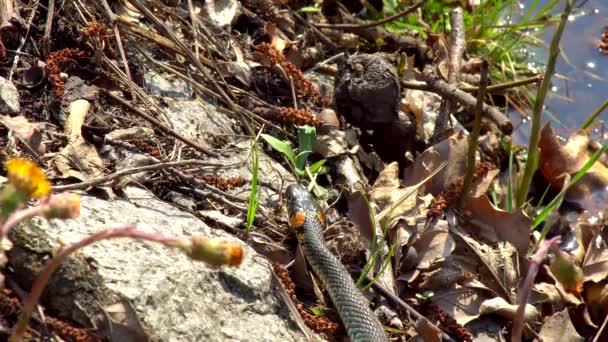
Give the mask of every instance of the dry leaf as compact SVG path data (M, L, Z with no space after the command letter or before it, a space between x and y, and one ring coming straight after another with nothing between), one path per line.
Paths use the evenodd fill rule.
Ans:
M488 299L492 298L491 294L492 292L477 281L474 280L465 286L457 284L434 291L433 302L437 305L447 314L454 318L459 324L463 326L479 317L479 312L481 304Z
M415 328L418 333L423 339L426 342L442 342L442 331L435 326L430 323L427 319L418 319L415 323Z
M529 231L533 221L520 209L515 209L514 212L509 212L498 209L491 202L486 195L477 198L469 197L465 203L465 213L470 219L470 225L463 227L472 235L478 237L490 242L496 242L507 241L514 245L520 255L526 255L529 247Z
M436 224L422 234L413 244L413 246L417 251L419 259L418 269L422 270L430 268L437 263L442 262L450 255L455 248L455 243L448 230L448 226L446 221L440 220L441 224Z
M539 335L543 341L573 341L571 342L580 341L586 340L578 334L571 320L567 309L557 312L548 318L543 325L539 334Z
M63 148L57 155L54 161L57 168L65 178L70 177L74 177L82 181L94 178L102 174L104 167L103 162L99 156L95 147L87 142L82 136L81 129L86 115L90 107L90 103L86 100L75 100L70 105L70 110L65 123L64 131L68 138L68 145Z
M446 167L425 183L425 191L422 193L429 193L436 195L445 189L451 183L455 181L464 174L466 167L466 155L468 147L468 139L463 133L456 133L447 138L425 150L405 172L404 183L405 186L410 186L419 182L427 176L432 171L445 161L448 163Z
M583 289L583 285L584 277L582 269L577 265L573 256L556 248L554 251L555 255L550 264L549 268L553 276L563 287L567 292L576 295L580 294Z
M500 297L497 297L492 299L484 301L481 305L479 314L482 315L492 314L496 314L507 319L512 320L514 319L518 306L519 305L514 304L510 304L504 299ZM535 320L539 317L539 313L536 308L532 305L526 304L524 315L524 322L531 322Z
M400 188L399 173L399 167L397 162L393 162L384 168L373 185L370 194L371 200L378 205L380 211L384 211L389 210L388 219L411 216L416 213L418 206L418 201L417 192L418 185L402 188Z
M42 128L42 124L38 123L31 123L24 117L20 115L15 117L0 115L0 123L19 137L19 139L31 147L35 151L42 155L45 152L46 148L44 144L42 144L42 136L40 132Z
M460 235L459 239L463 239L467 243L458 243L457 248L453 255L455 262L465 271L471 272L480 281L486 286L502 296L506 295L504 289L511 294L518 285L520 280L519 269L519 258L514 246L506 242L499 243L495 246L491 246L487 244L480 242L477 237L473 238L465 235ZM502 284L497 284L498 280Z
M584 274L585 281L599 282L605 279L608 275L608 245L604 239L602 232L597 232L595 236L590 240L582 266Z
M543 175L553 187L560 190L564 183L564 174L574 175L589 160L590 156L587 152L587 147L589 142L589 138L586 134L579 132L570 137L565 145L562 146L549 122L547 123L541 132L541 136L539 144L541 151L540 155L539 168ZM566 198L572 201L587 198L594 190L602 190L608 187L608 168L599 162L596 162L586 174L572 187L568 191Z

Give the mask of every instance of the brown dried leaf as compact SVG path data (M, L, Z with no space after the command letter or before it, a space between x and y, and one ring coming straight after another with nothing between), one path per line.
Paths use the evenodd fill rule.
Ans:
M584 341L585 339L578 334L571 320L567 308L548 317L541 329L539 335L543 341Z
M45 145L42 142L42 136L40 132L42 128L42 124L38 123L31 123L24 117L20 115L15 117L0 115L0 123L15 134L25 143L29 145L32 149L40 154L44 153L46 149Z
M413 246L417 251L419 258L419 263L417 267L420 270L424 270L444 261L455 249L455 242L451 235L450 236L447 222L443 220L439 220L437 224L430 227L413 243Z
M458 324L463 326L479 317L478 314L482 303L491 298L491 291L482 284L474 280L464 286L456 284L434 291L433 302L437 305L447 314L454 318Z
M456 250L453 255L454 263L458 264L462 269L471 273L487 287L493 290L495 294L506 295L505 290L511 294L518 285L520 280L518 262L518 255L514 247L508 243L503 242L493 246L480 242L477 237L473 238L465 235L460 235L459 242Z
M465 213L471 219L470 224L464 228L472 235L494 243L503 241L507 241L514 245L520 255L527 255L529 244L529 230L532 224L532 220L520 209L517 209L513 212L509 212L498 209L492 204L487 196L481 196L477 198L469 197L465 203Z
M442 342L442 331L435 326L430 323L427 319L418 319L415 323L415 328L416 330L425 342Z
M378 177L372 188L370 195L372 201L377 204L380 210L384 211L392 207L391 217L410 216L416 212L418 205L417 191L418 185L402 188L400 188L399 173L399 167L397 162L393 162L384 168ZM404 196L408 196L400 202L399 202Z
M587 251L582 265L585 281L599 282L605 279L608 275L608 244L604 239L602 232L597 232L589 243Z
M70 111L65 123L64 131L68 138L68 144L59 152L54 161L57 168L61 173L63 177L74 177L82 181L94 178L102 174L104 167L103 162L99 156L95 147L87 142L82 136L81 129L86 115L90 107L90 103L86 100L76 100L70 104Z
M554 131L548 122L541 132L541 136L539 146L541 150L539 168L543 175L551 185L553 187L559 190L564 184L564 174L574 175L589 159L590 155L587 151L587 147L589 143L589 138L584 132L579 132L570 137L564 146L560 143ZM608 168L601 163L595 162L591 168L574 186L570 188L566 196L567 199L574 200L586 198L595 190L605 189L608 185Z
M455 133L452 136L425 150L405 172L404 183L405 186L410 186L419 182L427 176L433 170L445 161L448 163L446 167L425 183L425 191L422 193L430 193L436 195L446 188L449 184L455 181L464 174L466 167L466 155L468 147L468 139L461 133Z
M498 297L485 301L481 304L479 313L480 315L495 314L508 319L513 320L517 311L518 305L514 304L510 304L504 299L500 297ZM524 322L531 322L539 317L539 313L535 307L530 304L526 304L524 315Z

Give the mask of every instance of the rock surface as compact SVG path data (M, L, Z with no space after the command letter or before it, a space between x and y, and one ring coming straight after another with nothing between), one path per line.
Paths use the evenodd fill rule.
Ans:
M18 114L20 111L19 96L18 91L12 82L4 78L0 77L0 115L13 114Z
M238 268L212 268L202 263L192 261L180 252L155 244L124 239L106 240L82 249L81 256L67 263L76 267L69 271L65 265L59 269L45 295L46 310L52 314L69 313L71 318L86 325L86 319L127 298L152 340L167 341L305 341L305 335L290 312L270 269L269 262L239 240L222 231L214 230L196 218L156 199L147 191L128 186L125 190L127 199L107 201L83 195L81 216L79 220L49 222L37 219L17 229L14 235L15 245L10 258L20 283L26 288L44 259L48 259L51 244L57 247L56 240L71 243L102 229L134 224L141 230L177 236L201 235L238 243L245 247L244 263ZM31 237L41 232L49 235L46 242ZM71 283L80 283L72 288Z

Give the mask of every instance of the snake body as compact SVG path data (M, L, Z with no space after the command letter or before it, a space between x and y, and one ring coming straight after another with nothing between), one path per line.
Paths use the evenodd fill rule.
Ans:
M388 339L380 322L368 305L345 268L325 245L323 235L323 216L311 194L302 186L298 184L293 184L287 187L286 194L290 226L294 228L301 248L309 264L322 283L336 308L350 338L354 342L388 342Z

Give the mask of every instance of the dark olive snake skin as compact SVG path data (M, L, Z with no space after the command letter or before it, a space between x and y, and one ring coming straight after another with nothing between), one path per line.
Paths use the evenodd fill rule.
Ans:
M389 342L382 325L369 307L366 301L355 285L351 277L344 267L325 245L323 235L324 225L320 217L320 210L312 196L304 187L298 184L293 184L287 187L286 194L290 222L295 230L299 243L308 262L315 273L322 282L338 312L352 342L374 341ZM293 225L293 219L297 215L305 220Z

